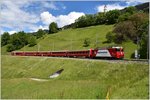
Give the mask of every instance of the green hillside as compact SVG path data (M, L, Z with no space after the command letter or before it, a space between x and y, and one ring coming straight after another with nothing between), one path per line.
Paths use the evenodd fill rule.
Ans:
M38 44L33 47L30 47L26 46L21 49L21 51L38 51L38 47L40 51L48 51L66 50L80 50L92 48L95 48L96 46L101 47L106 47L112 45L117 45L113 43L107 43L105 38L107 33L113 29L113 25L97 25L99 26L94 26L82 28L72 29L63 30L55 34L45 35L44 38L42 38L38 40ZM125 53L125 58L130 58L131 56L134 52L136 48L136 45L134 43L130 42L126 42L124 43L119 45L124 47ZM89 38L90 42L90 46L88 47L83 47L84 40L87 38ZM4 47L2 47L2 54L6 54L5 50L6 46ZM19 49L18 51L20 51Z
M127 99L144 99L148 98L148 64L144 63L120 62L114 62L114 63L106 61L82 60L74 59L52 58L44 57L46 58L40 57L22 57L6 56L2 56L2 70L1 75L2 79L1 80L2 84L1 89L1 95L3 99L9 98L13 99L20 98L31 98L36 99L41 98L39 99L46 98L55 98L59 99L64 98L64 99L68 98L97 99L101 98L105 99L109 88L110 92L109 98L113 98L117 99L122 98ZM49 75L62 68L65 69L60 76L54 79L48 79ZM39 78L49 80L47 81L41 81L43 82L32 80L29 78Z
M100 25L98 26L93 26L84 28L70 29L64 30L59 32L55 34L45 36L45 38L43 40L39 41L38 45L40 45L40 49L41 51L50 50L72 50L70 49L74 50L85 49L89 48L94 47L95 41L96 43L96 37L98 41L98 43L99 41L98 46L105 46L109 44L105 44L102 42L106 41L105 36L107 32L112 30L113 26L111 25ZM89 47L85 48L83 47L83 43L85 38L89 38L91 43L91 45ZM23 49L28 50L37 50L37 44L36 46L32 48L28 47L22 48L23 51ZM54 44L54 48L53 46ZM72 44L72 48L71 46Z

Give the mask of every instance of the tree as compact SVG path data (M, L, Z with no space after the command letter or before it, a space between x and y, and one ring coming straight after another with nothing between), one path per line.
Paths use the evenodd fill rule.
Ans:
M135 41L136 39L136 34L134 26L133 26L131 21L123 21L125 22L121 22L117 24L113 31L115 34L115 41L113 42L119 43L123 43L121 42L126 41L130 39L130 40Z
M103 13L99 13L97 14L96 15L96 19L94 20L96 20L95 24L105 24L106 18L105 19L105 14Z
M127 21L119 23L118 23L115 27L113 31L115 34L115 42L118 43L122 43L124 41L128 41L126 40L130 39L134 41L136 38L136 34L134 26L133 26L131 21Z
M28 44L28 37L26 33L22 31L17 33L16 33L12 35L11 34L10 42L11 46L9 46L9 47L13 46L14 51L15 50L19 49ZM10 48L8 48L8 49L9 49Z
M8 32L4 32L1 36L1 46L7 45L9 43L10 37L9 33Z
M147 20L147 23L143 24L142 28L143 30L143 31L140 42L140 46L139 50L140 54L140 58L146 59L144 58L148 59L149 57L149 49L148 51L149 45L149 40L148 42L149 36L149 23Z
M141 39L142 35L145 29L143 29L143 25L146 23L148 23L148 16L144 13L139 12L141 13L136 13L130 16L128 20L126 21L121 22L116 25L113 31L115 34L116 32L116 41L122 42L120 41L126 41L128 39L132 40L134 43L137 43L137 40L139 43L138 39L139 37L141 41Z
M23 31L21 31L17 33L18 37L21 41L21 44L24 46L28 44L28 38L27 34Z
M149 18L148 19L148 14L147 14L140 12L138 13L136 13L131 16L129 20L130 20L135 28L137 36L140 38L142 36L143 30L142 26L146 23L148 22Z
M75 26L78 28L82 27L86 27L87 25L86 20L86 16L82 16L80 17L76 20L75 21Z
M50 22L49 29L49 35L50 33L54 33L58 32L58 28L57 23L53 22L51 24Z
M139 48L138 49L140 54L140 58L148 58L147 54L148 55L149 54L148 47L148 39L149 21L148 14L141 12L137 12L139 13L133 13L135 14L131 15L127 21L121 22L116 25L113 31L115 34L115 41L119 43L123 43L122 42L127 40L129 39L131 40L138 45Z
M148 59L149 57L148 58L149 52L148 47L149 49L148 41L149 43L148 38L149 40L148 35L147 33L147 35L143 35L141 40L140 43L139 54L140 52L140 58L145 59L145 58Z
M85 38L83 45L83 47L88 47L90 44L90 40L87 38Z
M135 7L131 6L129 8L128 6L125 10L127 13L132 14L136 13L137 11L137 9Z
M15 50L15 49L14 45L10 44L7 45L7 50L6 48L7 52L11 52L11 51Z
M135 7L131 6L126 8L125 9L121 15L119 16L118 21L119 22L125 21L129 19L129 17L137 12L137 9Z
M36 41L36 40L35 36L30 36L28 41L29 45L29 47L31 47L37 44Z
M112 11L108 11L106 14L106 23L108 24L112 24L116 23L120 14L120 11L118 10L110 10Z
M112 42L115 40L115 33L111 32L108 32L106 35L107 42L111 43Z
M87 15L86 16L86 26L88 26L95 25L96 21L96 16L94 15L89 15L91 14Z
M37 39L43 37L43 35L47 34L45 33L46 32L41 29L39 29L36 33L36 37Z
M125 21L128 20L131 15L131 14L127 12L119 16L118 21L119 22Z

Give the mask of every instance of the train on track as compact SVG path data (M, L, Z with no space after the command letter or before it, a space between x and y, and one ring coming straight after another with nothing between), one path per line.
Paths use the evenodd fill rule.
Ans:
M109 48L93 49L86 50L74 51L67 51L69 50L63 51L24 51L26 52L22 51L15 51L11 52L11 55L14 56L40 56L55 57L71 57L80 58L78 57L82 58L80 57L89 58L107 58L120 59L124 58L124 52L122 47L109 47Z

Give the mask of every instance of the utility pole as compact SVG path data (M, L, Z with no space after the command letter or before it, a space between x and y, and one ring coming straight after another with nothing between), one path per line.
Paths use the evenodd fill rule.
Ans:
M135 58L138 59L139 59L139 37L137 35L137 50L135 52Z
M40 50L40 43L38 46L38 53Z
M95 45L97 49L98 46L98 34L96 32L96 40Z
M72 49L72 38L71 40L71 51Z
M72 46L73 38L72 40L73 36L73 32L71 36L71 49L72 51Z
M53 43L53 52L55 48L54 40Z
M25 44L23 44L23 50L25 53Z
M147 47L147 58L149 61L150 64L149 56L150 58L149 53L149 44L150 40L149 42L150 35L148 33L148 37L147 40L148 38ZM148 28L150 32L149 26L147 26L147 30ZM150 11L150 8L149 9Z
M107 7L105 4L104 9L104 15L106 13Z
M148 37L147 48L147 59L149 59L149 35L148 33Z

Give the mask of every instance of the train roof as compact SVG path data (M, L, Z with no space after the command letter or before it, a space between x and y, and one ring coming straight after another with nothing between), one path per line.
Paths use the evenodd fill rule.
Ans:
M89 49L87 50L65 50L53 51L11 51L14 52L71 52L84 51L89 51Z
M11 51L14 52L72 52L85 51L89 51L91 49L86 49L88 50L66 50L52 51ZM119 46L111 46L113 47L108 47L96 48L94 49L90 48L93 50L98 49L102 49L100 50L104 49L117 48L119 49L124 47Z
M101 49L102 50L103 49L108 49L115 48L119 49L124 47L118 46L108 46L110 47L105 47L95 48L97 49Z
M111 47L114 48L124 48L120 46L113 46L115 47Z

